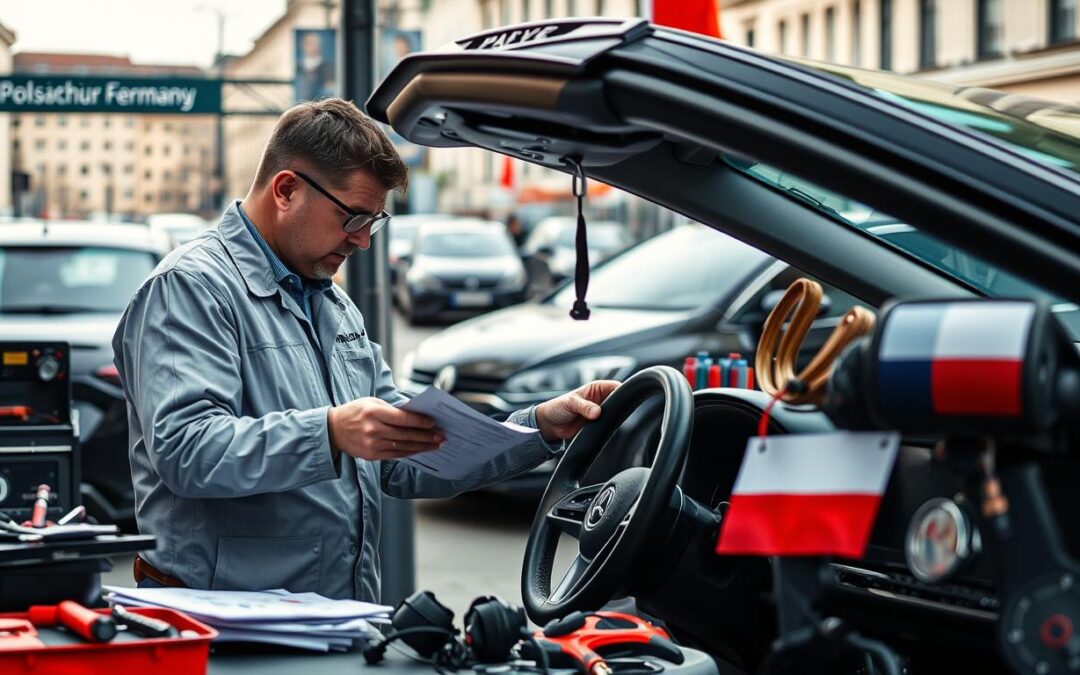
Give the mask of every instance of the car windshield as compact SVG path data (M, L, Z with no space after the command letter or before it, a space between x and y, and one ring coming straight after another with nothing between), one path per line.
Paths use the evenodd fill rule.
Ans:
M835 65L791 59L806 67L841 78L884 99L890 100L939 120L979 134L992 136L1018 152L1041 162L1080 174L1080 109L1039 99L976 87L954 85Z
M726 235L698 224L688 224L658 235L616 256L591 273L587 298L590 306L599 307L670 310L686 310L716 301L769 258L766 254ZM575 298L575 287L570 283L547 301L559 305L571 305Z
M438 257L469 258L515 255L513 245L505 234L497 232L458 231L460 232L448 232L430 233L421 237L416 244L419 255Z
M610 250L621 248L629 242L628 233L622 225L615 223L587 223L587 236L589 248L593 249ZM576 222L567 227L562 228L557 243L558 247L574 247L576 242Z
M99 247L0 247L0 313L62 313L85 312L122 312L139 284L153 271L157 258L149 252Z

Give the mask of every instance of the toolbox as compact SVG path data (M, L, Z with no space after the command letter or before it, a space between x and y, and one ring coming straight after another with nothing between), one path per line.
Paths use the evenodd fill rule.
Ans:
M144 638L122 631L110 642L91 643L61 629L35 627L39 639L45 645L28 645L18 636L0 634L0 673L7 675L140 675L151 672L173 675L202 675L206 672L210 641L218 635L214 629L179 612L165 608L128 608L132 612L168 622L181 632L181 636L173 638ZM0 619L28 619L28 613L0 613ZM4 649L4 640L19 640L13 648ZM107 617L110 609L95 610Z

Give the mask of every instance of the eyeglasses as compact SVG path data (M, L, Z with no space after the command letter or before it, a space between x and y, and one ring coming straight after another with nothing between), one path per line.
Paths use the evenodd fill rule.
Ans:
M300 171L292 171L298 176L348 214L343 224L343 230L347 233L355 233L366 226L370 225L369 235L373 235L381 229L390 218L390 214L383 210L376 213L357 212L346 205L311 178Z

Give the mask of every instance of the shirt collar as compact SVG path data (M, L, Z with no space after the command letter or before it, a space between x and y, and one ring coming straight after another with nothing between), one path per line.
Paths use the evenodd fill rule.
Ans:
M270 265L271 271L276 281L285 288L291 291L303 289L304 296L310 296L320 291L328 289L332 286L332 280L306 280L290 270L271 249L241 206L240 202L236 202L236 207L246 227L254 240L265 256Z

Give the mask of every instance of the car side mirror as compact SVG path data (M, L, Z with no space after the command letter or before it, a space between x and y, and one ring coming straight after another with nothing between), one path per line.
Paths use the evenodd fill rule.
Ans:
M766 293L762 298L760 302L760 307L763 317L767 317L770 312L778 305L786 290L774 290ZM832 301L828 295L823 294L816 317L820 318L827 315L831 309Z

